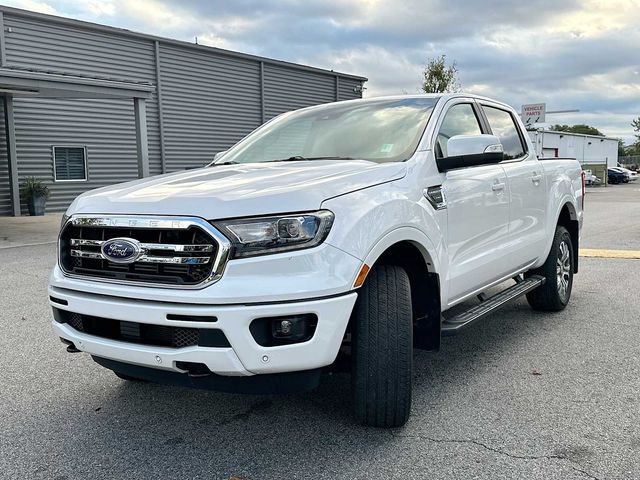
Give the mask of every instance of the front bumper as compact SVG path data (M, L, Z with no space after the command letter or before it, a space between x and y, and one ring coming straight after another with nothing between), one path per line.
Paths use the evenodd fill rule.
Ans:
M355 292L328 298L261 304L219 305L200 305L131 299L90 293L50 286L49 295L58 301L51 303L52 307L84 315L96 315L117 320L175 327L196 328L206 328L202 322L196 322L166 319L168 314L188 316L215 316L218 320L210 327L222 330L232 348L216 348L196 346L181 348L171 348L136 344L89 335L81 332L64 323L53 322L53 329L58 336L73 343L78 349L94 356L145 367L149 367L171 372L184 372L176 366L176 362L192 362L205 364L214 374L229 376L244 376L308 370L325 366L333 363L338 353L357 296ZM249 325L255 318L302 314L316 314L318 321L315 333L311 339L302 343L269 347L260 346L253 338L249 330Z

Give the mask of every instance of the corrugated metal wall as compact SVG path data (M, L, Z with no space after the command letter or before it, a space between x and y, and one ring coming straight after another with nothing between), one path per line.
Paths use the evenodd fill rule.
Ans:
M86 146L88 181L47 181L51 195L46 207L50 211L59 211L65 209L77 195L90 189L138 178L135 128L132 100L71 100L14 98L14 107L17 153L19 161L19 178L33 176L43 179L53 179L53 165L52 146ZM21 210L26 211L24 204Z
M264 68L265 118L268 120L281 113L303 107L336 101L335 85L335 76L327 74L298 70L277 65L267 65Z
M0 215L9 215L12 213L11 204L10 188L8 166L6 135L6 131L4 121L4 104L3 99L0 95Z
M362 82L358 80L354 79L346 78L343 77L339 79L338 91L339 89L339 100L346 100L357 99L362 98L362 91L360 87L362 86Z
M202 166L211 161L215 153L226 149L261 124L259 62L210 54L170 45L160 45L161 80L167 171L171 171Z
M337 93L334 74L264 62L264 105L261 104L260 60L229 55L219 52L159 41L161 85L166 171L172 171L201 166L210 161L215 153L227 148L261 124L263 107L265 120L288 110L336 100L361 97L352 90L358 80L341 76ZM52 194L46 211L61 211L79 194L89 189L137 178L137 166L133 100L73 100L33 98L14 98L19 179L34 174L50 186ZM63 24L51 19L4 11L4 18L7 65L84 75L156 83L155 39L131 36L125 33L102 31L83 24ZM89 177L87 182L53 182L52 145L86 145ZM147 117L150 169L152 175L161 173L161 147L158 97L155 91L147 103ZM8 194L8 182L4 181L2 150L0 146L0 214L6 209L3 200Z
M85 182L47 182L52 193L47 206L48 211L64 210L77 195L90 189L137 178L137 163L133 100L94 100L27 98L15 97L14 102L19 179L32 175L45 179L53 179L52 145L81 145L87 147L88 170L89 181ZM60 25L4 14L7 65L102 77L151 82L155 80L155 64L153 43ZM147 101L147 111L150 169L152 174L160 173L160 151L157 104L155 97Z
M115 34L110 34L93 30L13 15L4 13L4 17L7 64L13 66L61 71L66 73L144 82L155 83L155 59L153 42ZM150 170L151 174L160 173L161 165L157 99L155 93L147 102L147 116ZM69 101L69 108L79 104L74 101ZM133 119L133 105L130 112ZM135 152L135 142L132 147Z

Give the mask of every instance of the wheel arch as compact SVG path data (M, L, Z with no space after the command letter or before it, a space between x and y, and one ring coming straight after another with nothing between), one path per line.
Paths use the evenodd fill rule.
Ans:
M579 245L579 224L578 215L574 205L570 202L566 202L561 208L557 217L556 226L564 226L568 231L571 237L573 253L573 269L574 273L578 273Z
M389 264L402 267L407 273L410 282L411 290L414 331L414 346L426 350L438 350L440 346L440 334L441 294L440 277L437 270L437 261L424 243L412 235L400 236L394 235L383 243L379 242L364 262L372 268L381 264Z

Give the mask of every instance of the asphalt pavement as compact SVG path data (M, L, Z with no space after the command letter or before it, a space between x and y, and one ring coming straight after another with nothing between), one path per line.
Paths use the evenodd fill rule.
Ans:
M0 248L0 478L59 479L277 479L635 479L640 478L640 260L583 257L569 307L559 314L533 313L521 299L456 337L445 338L440 353L416 352L412 417L404 428L389 430L367 428L354 423L350 411L348 374L326 375L317 391L293 396L241 396L122 381L83 354L68 354L51 331L46 289L48 272L55 262L54 245ZM589 190L583 244L591 248L639 248L640 184Z

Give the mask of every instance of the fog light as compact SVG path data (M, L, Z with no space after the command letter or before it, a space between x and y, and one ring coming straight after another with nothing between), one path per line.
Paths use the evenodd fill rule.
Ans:
M270 317L255 319L250 325L250 332L257 343L262 346L275 346L296 343L300 343L311 339L314 335L317 323L317 316L313 314L304 314L299 315L276 317Z
M283 320L275 323L275 335L278 336L288 336L291 334L292 330L292 322L289 320Z
M299 341L308 336L309 324L309 318L305 314L300 316L296 316L273 319L271 325L272 335L274 339L285 339L295 341Z

